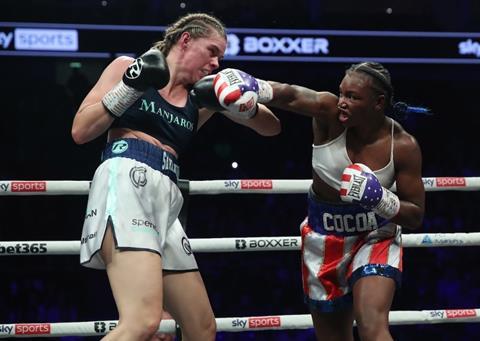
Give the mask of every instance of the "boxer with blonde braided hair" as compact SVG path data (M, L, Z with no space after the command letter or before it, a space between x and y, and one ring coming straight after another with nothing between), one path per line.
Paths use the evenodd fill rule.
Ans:
M155 335L162 317L164 306L180 326L184 341L207 341L215 339L216 327L214 315L194 255L187 249L188 240L177 218L184 199L177 185L179 173L178 159L190 143L197 130L221 107L214 100L212 82L205 82L205 77L218 68L227 45L224 25L216 18L203 13L194 13L181 18L167 29L164 39L136 59L124 56L116 59L106 67L96 84L83 101L75 116L72 129L72 137L77 144L90 142L108 130L108 141L102 155L102 162L97 169L91 184L81 241L81 262L84 266L106 270L119 314L119 325L104 337L105 341L159 340L160 336ZM266 136L280 133L279 119L265 106L259 106L255 116L247 119L232 113L224 113L227 117Z
M182 33L188 32L193 39L208 37L213 29L215 31L226 39L226 34L224 25L216 18L204 13L193 13L182 17L174 23L166 28L164 39L155 43L154 47L159 49L164 55L168 55L171 49L179 39Z

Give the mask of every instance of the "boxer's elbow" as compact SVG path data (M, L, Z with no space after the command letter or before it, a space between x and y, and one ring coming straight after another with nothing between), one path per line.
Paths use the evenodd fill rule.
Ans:
M277 128L273 129L272 129L265 134L263 135L266 136L275 136L280 134L281 132L281 127L280 124Z
M92 130L87 127L84 127L80 125L75 125L75 123L72 127L71 131L71 135L73 140L77 145L81 145L91 141L92 140L98 136L100 134L95 134Z
M109 115L102 113L100 118L97 117L97 115L88 115L83 113L79 111L74 118L71 130L71 135L74 142L79 145L84 144L93 140L103 134L111 125L113 118Z
M282 129L280 120L275 116L272 116L262 124L256 128L256 130L260 135L268 137L270 136L274 136L279 135Z
M71 131L71 135L74 142L78 145L84 144L84 143L88 142L87 137L86 139L86 134L84 134L83 130L75 126L73 126Z
M249 126L254 129L257 133L263 136L274 136L280 134L281 130L281 123L277 116L267 107L263 105L259 105L257 113L253 118L249 120Z

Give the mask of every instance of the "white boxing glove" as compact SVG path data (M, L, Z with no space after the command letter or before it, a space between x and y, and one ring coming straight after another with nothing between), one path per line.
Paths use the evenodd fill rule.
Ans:
M252 76L240 70L228 68L217 73L214 80L214 90L220 104L223 107L229 112L241 118L247 119L251 118L256 114L258 107L258 102L265 103L272 99L273 95L273 91L271 87L266 81L258 80Z

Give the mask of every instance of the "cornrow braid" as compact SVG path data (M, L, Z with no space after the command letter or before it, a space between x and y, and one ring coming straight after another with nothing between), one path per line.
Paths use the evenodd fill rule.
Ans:
M157 42L152 46L163 52L166 57L173 46L179 39L183 32L189 32L193 39L209 37L212 33L214 31L226 39L225 25L217 18L211 15L204 13L191 13L180 18L166 29L163 40Z
M347 71L348 75L352 72L362 72L368 75L373 79L374 83L373 85L375 90L386 95L387 97L387 103L391 103L393 96L393 92L394 92L389 71L385 68L380 63L372 62L364 62L357 64L353 64Z
M361 72L367 74L372 78L373 82L372 86L374 90L380 94L385 95L387 105L386 110L390 116L394 117L401 120L405 119L410 114L431 114L430 109L418 106L410 106L403 102L394 102L393 98L394 94L394 89L391 82L391 77L389 72L382 64L375 62L363 62L358 64L353 64L346 72L346 74L350 74L353 72Z

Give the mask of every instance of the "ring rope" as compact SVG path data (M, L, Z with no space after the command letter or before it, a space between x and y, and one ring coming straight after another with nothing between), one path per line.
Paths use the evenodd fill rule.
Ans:
M260 237L218 238L194 238L190 239L191 250L200 253L217 252L284 251L300 250L301 237L295 236L288 236L286 237ZM78 255L80 252L80 241L0 241L0 256L29 255ZM480 232L474 232L470 233L433 233L403 234L402 238L404 247L449 247L480 246ZM190 247L187 243L184 247L188 252Z
M288 194L296 194L307 193L312 181L311 179L307 180L251 179L240 179L238 180L208 180L196 181L180 180L188 183L189 187L189 194L194 195L208 194L249 193ZM84 195L88 194L90 186L90 181L56 180L4 180L0 182L0 195ZM422 179L426 191L444 191L448 190L463 191L475 191L480 190L480 177L431 177ZM394 185L391 190L396 190Z
M32 323L0 324L0 338L15 337L23 337L27 335L31 337L60 336L88 336L103 335L112 330L117 326L118 321L110 320L106 321L72 322L48 323ZM308 329L313 327L311 316L306 314L288 315L245 317L216 318L217 332L239 332L251 330L279 330ZM454 309L407 311L392 311L389 315L389 325L396 325L427 324L480 322L480 309ZM158 332L175 333L175 324L173 320L162 320Z
M223 180L189 181L189 194L262 193L306 193L311 184L311 180L288 180L246 179L244 180ZM90 322L0 324L0 338L33 336L91 336L104 334L116 327L118 321L96 321ZM196 252L225 252L281 250L299 250L300 237L257 237L255 238L232 238L190 239L191 247ZM217 318L217 330L237 332L251 329L260 330L301 329L312 328L311 315L281 315L279 316L269 316L234 318ZM88 194L91 181L13 181L0 181L0 195L81 195ZM447 310L398 311L390 312L390 325L465 322L480 322L480 309L453 309ZM80 241L13 241L0 243L0 255L79 255ZM403 235L404 247L474 246L480 245L480 233L457 233L437 234L415 234ZM460 190L473 191L480 189L480 178L454 177L422 178L426 191ZM159 332L175 333L175 324L173 320L165 320L160 325Z

